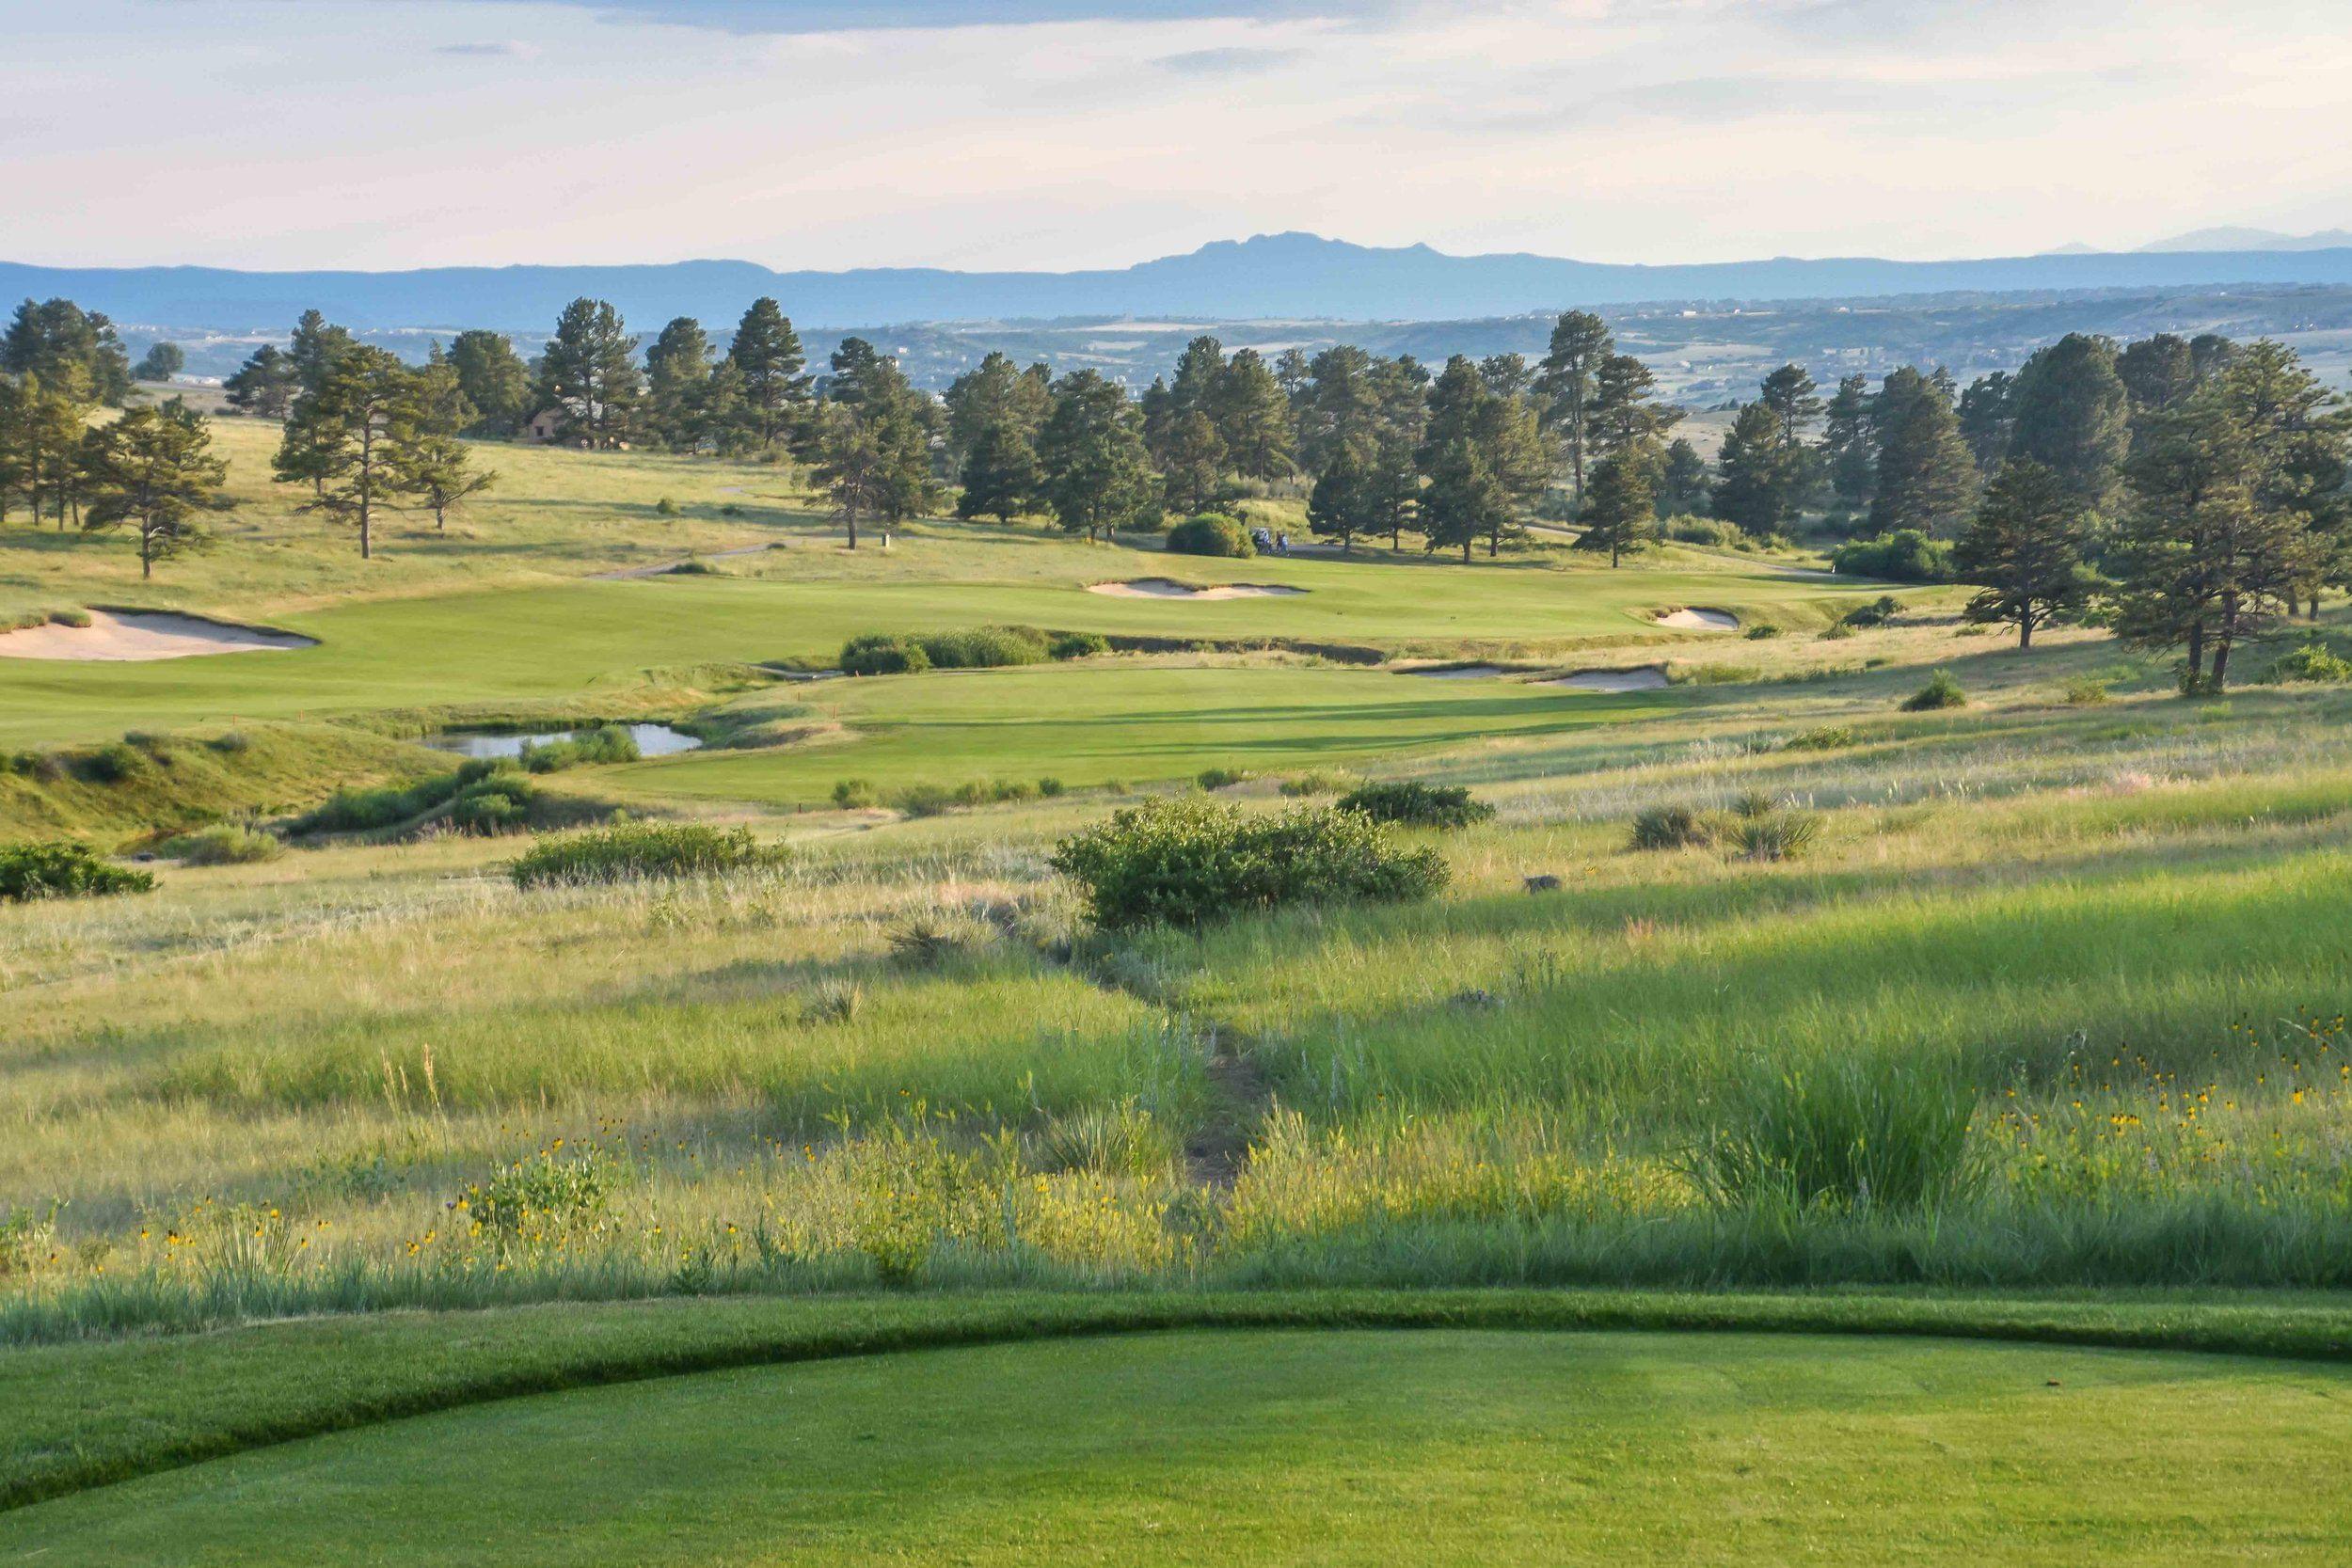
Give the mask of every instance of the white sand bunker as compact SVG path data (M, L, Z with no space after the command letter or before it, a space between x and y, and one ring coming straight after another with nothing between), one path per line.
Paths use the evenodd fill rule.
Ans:
M1285 585L1239 583L1200 588L1167 578L1147 578L1120 582L1106 582L1089 585L1088 592L1124 598L1172 598L1219 600L1242 598L1299 595L1309 591Z
M1655 617L1655 625L1677 629L1713 629L1727 630L1738 629L1740 624L1737 616L1721 610L1692 607L1677 610Z
M1653 665L1628 669L1587 670L1540 683L1577 690L1605 693L1618 693L1662 689L1670 684L1665 667Z
M174 613L92 610L86 627L52 623L0 634L0 657L70 661L147 661L221 653L297 649L315 645L314 639Z
M1406 670L1402 673L1433 678L1453 679L1490 678L1502 676L1506 673L1502 667L1490 664L1472 664L1446 667L1420 668Z

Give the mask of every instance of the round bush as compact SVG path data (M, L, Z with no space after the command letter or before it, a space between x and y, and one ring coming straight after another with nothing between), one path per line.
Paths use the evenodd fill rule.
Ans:
M1247 528L1236 519L1217 514L1202 514L1187 518L1171 528L1166 540L1168 552L1198 556L1241 559L1250 558L1256 553Z
M1433 785L1413 780L1363 784L1336 802L1340 809L1361 813L1377 821L1457 830L1492 818L1495 814L1492 805L1474 800L1464 787Z
M84 845L67 840L0 846L0 901L27 901L51 897L91 896L151 891L155 885L152 875L108 863Z
M930 668L931 660L921 645L901 636L875 633L852 638L845 644L839 665L845 674L855 676L920 673Z
M1386 827L1359 813L1302 807L1276 817L1246 816L1229 805L1193 797L1158 800L1119 811L1106 821L1059 843L1052 859L1053 867L1077 883L1094 922L1110 930L1162 923L1189 927L1235 914L1318 899L1400 902L1428 897L1447 885L1450 868L1434 848L1395 845Z

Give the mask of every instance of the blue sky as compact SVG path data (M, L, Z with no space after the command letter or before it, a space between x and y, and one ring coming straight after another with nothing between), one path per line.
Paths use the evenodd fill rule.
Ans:
M786 268L879 264L1055 268L1114 265L1261 230L1307 230L1359 241L1652 262L1858 253L1916 258L2018 253L2078 240L2117 247L2214 223L2309 230L2352 222L2352 33L2334 0L1522 0L1484 6L1397 0L0 0L0 257L63 263L200 262L262 267L651 261L734 255Z

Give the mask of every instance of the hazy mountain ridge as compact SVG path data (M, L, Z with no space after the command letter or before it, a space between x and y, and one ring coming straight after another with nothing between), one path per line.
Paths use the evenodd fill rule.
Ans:
M1737 262L1647 265L1598 263L1518 253L1451 256L1423 245L1378 248L1291 232L1226 242L1119 269L1055 273L896 268L779 272L750 261L719 260L637 265L461 267L384 272L252 272L204 267L60 268L0 262L0 297L67 295L129 325L231 332L279 327L309 307L357 328L544 329L564 303L583 293L612 300L642 329L684 313L715 325L732 321L754 296L773 294L804 327L841 327L877 322L944 322L1177 314L1208 318L1423 321L1509 315L1570 307L1698 301L1788 300L2053 290L2352 283L2352 244L2325 248L2082 253L1920 262L1867 258L1779 258Z

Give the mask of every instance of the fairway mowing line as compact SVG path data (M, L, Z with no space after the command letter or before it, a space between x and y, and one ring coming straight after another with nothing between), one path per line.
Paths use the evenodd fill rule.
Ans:
M1774 1334L1939 1338L2333 1363L2352 1361L2352 1306L2307 1308L1837 1294L1785 1295L1519 1291L1339 1291L1145 1296L838 1297L840 1311L882 1309L885 1318L850 1325L793 1326L779 1336L750 1324L748 1338L601 1353L592 1349L535 1369L501 1368L441 1384L290 1411L108 1459L79 1447L45 1446L39 1456L68 1455L51 1469L0 1479L0 1513L242 1452L501 1401L713 1372L932 1350L1182 1331L1377 1329ZM741 1307L739 1299L699 1297L687 1302L551 1303L435 1314L474 1323L500 1312L529 1316L574 1309L623 1313ZM340 1320L310 1317L216 1331L196 1339L292 1329ZM416 1326L415 1314L380 1314L385 1332ZM784 1297L758 1305L788 1310L807 1306ZM376 1329L365 1315L339 1321ZM174 1392L186 1394L184 1367ZM965 1313L925 1320L921 1312Z

